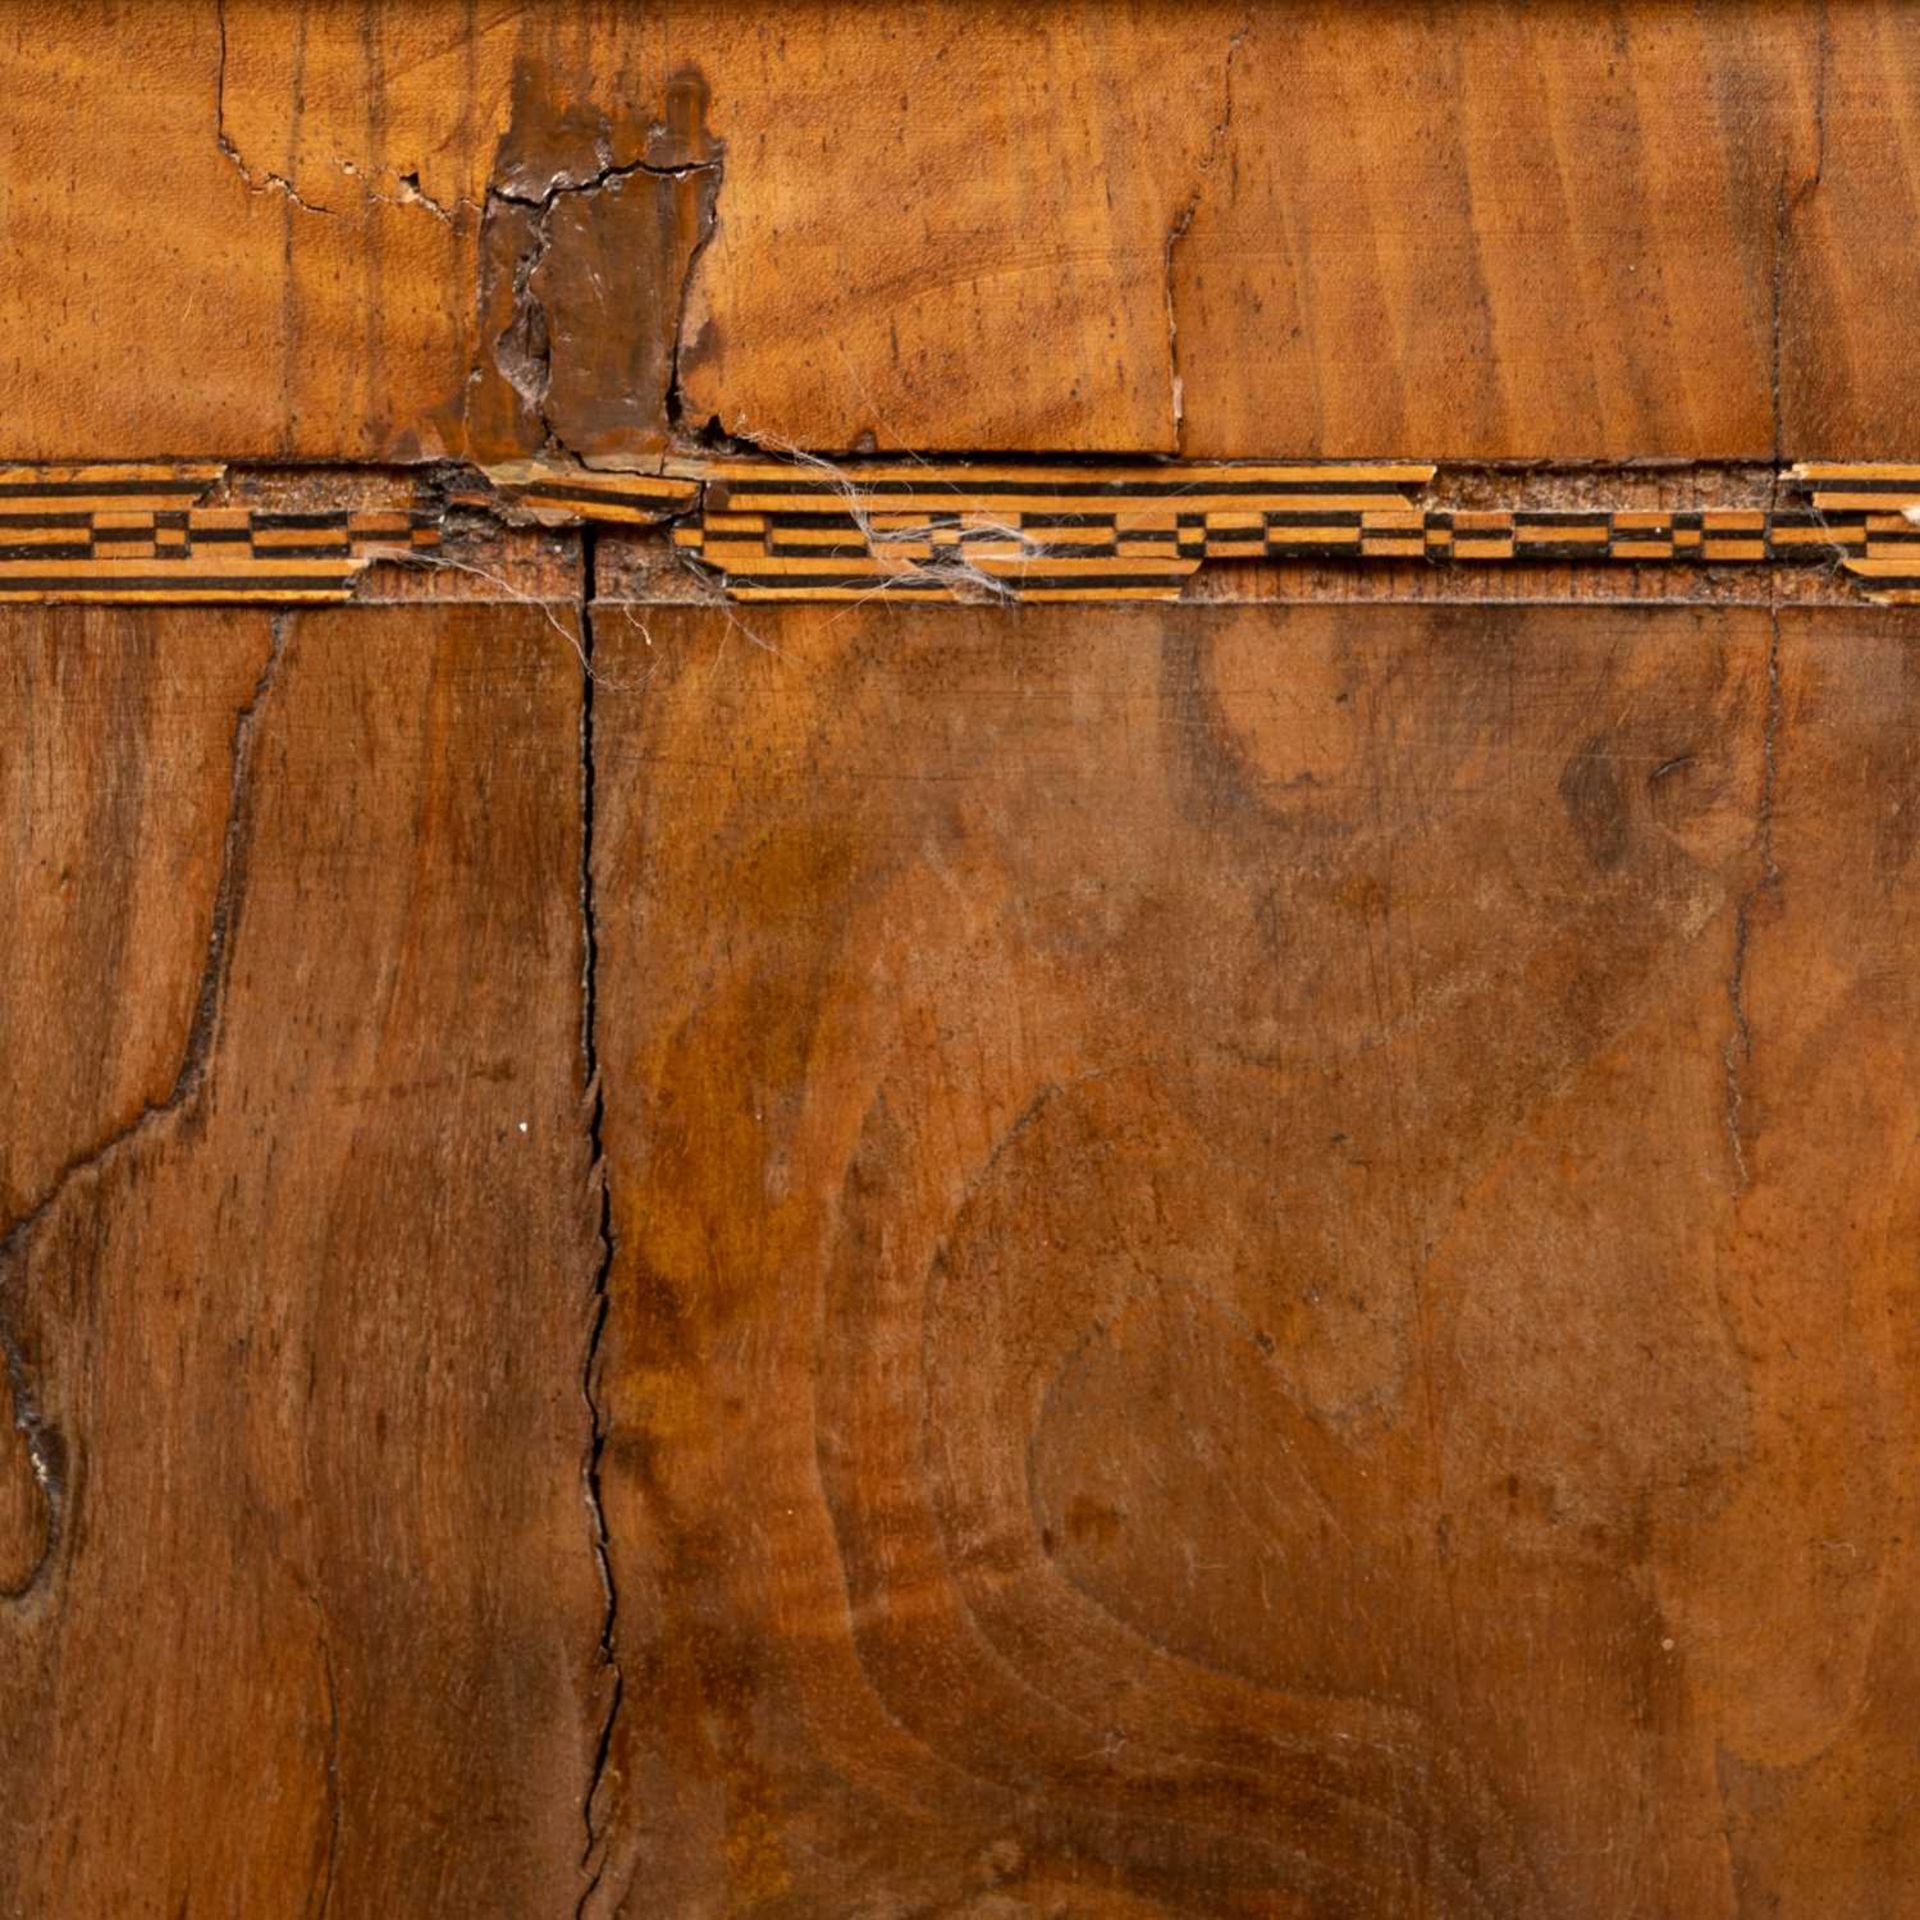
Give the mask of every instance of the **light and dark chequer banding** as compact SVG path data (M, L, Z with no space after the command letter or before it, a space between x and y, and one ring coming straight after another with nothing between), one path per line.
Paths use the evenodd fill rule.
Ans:
M548 461L503 463L431 504L422 485L407 500L310 506L235 497L219 462L0 467L0 601L308 603L344 600L373 561L409 558L442 545L445 506L498 507L553 527L667 528L672 549L739 601L854 601L874 595L925 602L1177 601L1203 566L1234 561L1364 566L1418 563L1837 567L1875 602L1920 604L1920 465L1808 463L1785 470L1771 506L1441 506L1425 498L1438 469L1425 462L1047 464L856 460L833 463L799 455L791 459L670 458L651 471L610 471Z
M734 598L796 600L850 598L880 590L922 598L1008 595L1027 600L1172 599L1205 560L1285 554L1385 554L1405 546L1415 492L1433 477L1426 464L1201 465L1088 468L1063 465L976 467L891 463L832 468L823 463L727 462L714 467L702 515L674 533L676 546L722 573Z
M907 600L1174 601L1204 564L1232 560L1332 563L1659 563L1710 566L1838 563L1875 601L1920 601L1920 465L1804 463L1781 476L1785 501L1766 506L1445 507L1422 502L1438 469L1428 462L1000 464L913 460L829 462L808 458L669 461L658 476L523 465L492 471L508 496L556 515L620 524L674 519L673 547L717 576L730 598L745 601L853 601L878 593Z
M222 464L137 463L0 468L0 600L58 602L319 604L348 598L358 578L376 558L433 549L442 539L436 514L420 506L334 506L300 510L247 503L209 503L228 473Z

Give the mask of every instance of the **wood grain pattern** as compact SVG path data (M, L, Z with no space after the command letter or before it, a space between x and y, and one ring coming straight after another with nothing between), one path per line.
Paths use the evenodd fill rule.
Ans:
M712 612L649 610L645 636L602 615L601 670L646 682L598 705L600 996L616 1250L602 1396L624 1696L601 1800L611 1911L794 1912L1485 1914L1903 1912L1920 1838L1907 1818L1915 1412L1908 1321L1914 1244L1913 653L1896 615L1345 609L922 611L752 609L752 643Z
M4 739L8 920L26 956L7 981L4 1313L14 1378L27 1382L53 1504L35 1513L11 1458L1 1546L13 1597L0 1603L0 1908L11 1914L548 1912L578 1894L587 1783L606 1692L598 1646L604 1605L581 1476L591 1426L582 1386L597 1250L581 1055L579 664L535 609L357 609L343 616L39 611L0 614L13 680Z
M336 0L43 0L0 19L0 1914L762 1920L1910 1920L1920 1908L1920 614L1920 536L1920 426L1907 341L1920 301L1920 12L1891 0L1459 0L1128 0L338 5Z
M231 150L223 116L223 18L214 0L172 0L134 9L99 0L59 0L51 6L11 8L0 22L0 64L10 109L0 122L0 177L6 181L8 246L0 277L0 398L8 425L2 458L52 460L201 454L378 457L433 450L419 433L424 413L456 383L473 309L473 243L420 209L357 195L346 214L303 207ZM345 13L327 7L293 24L297 41L351 30ZM297 93L280 102L298 118Z
M1414 445L1491 456L1748 456L1784 445L1780 414L1813 341L1796 331L1789 362L1778 278L1798 238L1782 208L1816 166L1818 23L1815 8L1592 9L1559 4L1438 11L1417 5L1256 10L1235 53L1214 165L1195 183L1191 216L1170 266L1169 312L1178 324L1187 443L1239 454L1255 436L1266 446L1342 445L1359 455ZM1837 8L1829 30L1843 39L1863 30L1857 10Z
M223 864L235 728L268 657L266 617L113 613L56 615L9 613L0 766L8 966L0 972L0 1105L11 1119L0 1135L0 1242L9 1238L65 1173L168 1099L194 1040ZM0 1504L0 1591L23 1594L43 1565L54 1518L18 1418L34 1410L21 1404L0 1434L6 1465Z
M1896 0L1746 0L1703 8L1317 6L933 5L906 11L776 3L605 11L574 3L475 15L447 0L407 9L174 0L126 14L100 0L58 0L0 23L9 247L0 275L0 385L11 456L525 457L553 435L572 452L622 458L709 421L778 446L1186 453L1187 457L1901 458L1920 437L1900 342L1920 289L1913 225L1920 26Z

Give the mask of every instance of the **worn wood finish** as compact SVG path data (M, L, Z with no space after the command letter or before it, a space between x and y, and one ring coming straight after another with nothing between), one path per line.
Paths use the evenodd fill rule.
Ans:
M648 610L646 635L602 613L601 669L646 686L598 701L600 1012L616 1249L601 1401L625 1692L598 1808L631 1912L1901 1913L1917 1872L1911 1716L1915 1043L1914 656L1896 615L1333 609L938 611L749 609L752 640L712 612Z
M1920 1300L1920 614L1864 600L1920 595L1920 430L1907 341L1920 301L1920 13L1893 0L1568 0L541 4L46 0L0 17L0 1914L1199 1920L1911 1920L1920 1883Z
M1901 343L1920 294L1912 221L1920 27L1898 0L1593 10L1573 5L1142 7L676 5L609 12L574 4L475 14L446 0L407 9L178 0L138 9L63 0L0 21L9 266L0 276L0 386L12 457L527 455L551 432L576 453L627 458L663 443L672 418L805 446L1187 453L1190 457L1895 458L1920 439Z
M607 1688L599 1648L604 1606L582 1476L590 1426L583 1375L599 1252L581 1048L579 665L538 609L359 609L337 615L7 610L0 619L9 695L0 735L9 962L0 996L7 1112L0 1312L52 1499L9 1457L0 1546L0 1908L11 1914L548 1912L572 1903L585 1844L584 1805Z

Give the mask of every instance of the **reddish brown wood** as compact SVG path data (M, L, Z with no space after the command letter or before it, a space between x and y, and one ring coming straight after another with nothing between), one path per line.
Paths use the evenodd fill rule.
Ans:
M1920 27L1899 0L1745 0L1699 9L1470 6L968 6L849 10L787 1L606 12L573 3L477 16L449 1L361 13L259 0L173 0L128 14L95 0L18 8L0 27L12 271L0 276L0 382L11 456L511 457L551 430L578 453L632 452L680 421L815 448L1181 451L1192 457L1885 458L1911 454L1916 420L1901 347L1920 284L1910 226ZM676 184L643 169L703 165Z
M603 1402L625 1692L603 1799L622 1894L669 1910L1729 1914L1768 1898L1894 1914L1914 1868L1902 1752L1913 1374L1903 1333L1913 1205L1912 665L1892 619L1729 613L1299 609L988 614L757 610L752 640L711 614L649 612L650 642L602 616L604 669L647 688L599 701L601 995L617 1252Z
M0 591L74 592L188 529L47 493L44 463L199 462L219 504L189 557L267 596L287 542L330 541L339 608L0 608L0 1913L1100 1918L1910 1920L1920 1882L1917 1577L1920 675L1913 613L1858 604L1914 561L1904 493L1801 496L1793 461L1920 462L1910 366L1920 15L1889 0L1392 4L455 6L50 0L0 18ZM789 567L812 501L754 527L737 435L844 505L847 466L892 448L943 523L1005 473L1183 487L1162 457L1439 462L1413 554L1287 557L1229 501L1179 604L902 606L867 570L836 607L725 603L715 579ZM1726 510L1673 555L1568 560L1583 510ZM401 514L398 554L298 521L352 508ZM581 456L596 460L594 522L562 525ZM1850 541L1845 578L1785 537Z
M0 626L16 674L5 732L9 923L28 932L27 974L7 990L8 1069L32 1095L11 1105L3 1312L54 1484L52 1548L9 1521L5 1559L19 1593L0 1604L0 1906L17 1913L549 1911L578 1892L587 1784L607 1692L598 1649L604 1608L581 1472L590 1430L582 1378L598 1252L581 1065L579 668L539 611L489 607L295 615L7 613Z

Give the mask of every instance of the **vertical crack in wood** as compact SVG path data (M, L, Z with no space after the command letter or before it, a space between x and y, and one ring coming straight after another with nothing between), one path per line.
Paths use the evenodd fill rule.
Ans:
M1732 1026L1723 1051L1725 1082L1724 1120L1734 1172L1736 1194L1744 1194L1752 1184L1743 1128L1744 1093L1743 1074L1752 1057L1754 1041L1745 997L1754 916L1763 901L1778 897L1781 878L1774 847L1772 814L1776 794L1778 737L1783 711L1781 676L1779 611L1777 599L1771 608L1760 785L1754 843L1759 869L1753 884L1745 890L1736 909L1733 954L1727 987Z
M279 193L292 207L309 214L336 218L338 210L306 200L288 177L273 171L251 167L228 132L225 109L228 45L225 0L216 0L215 9L218 47L215 86L215 133L218 149L239 174L249 191L255 194Z
M719 227L718 199L724 182L725 144L715 141L713 157L698 167L686 169L677 179L698 181L700 188L692 243L686 258L675 302L674 322L668 350L664 413L669 433L680 433L685 419L683 364L687 328L696 276Z
M602 1341L609 1311L609 1287L616 1245L603 1137L605 1102L598 1050L597 1015L598 926L595 886L595 688L593 605L597 586L596 529L582 527L581 650L581 839L580 894L583 946L581 1043L590 1159L589 1186L596 1208L596 1260L589 1284L589 1313L581 1386L590 1425L583 1477L592 1549L605 1596L596 1655L607 1683L606 1705L598 1731L583 1809L585 1840L580 1865L587 1878L576 1905L576 1915L583 1914L598 1887L603 1870L601 1825L597 1813L623 1690L623 1676L616 1646L618 1599L602 1490L601 1469L606 1433L597 1380Z
M1 1598L20 1602L36 1591L54 1561L65 1530L68 1486L66 1441L60 1429L45 1415L17 1318L28 1250L38 1229L80 1177L101 1172L147 1128L191 1107L203 1090L220 1023L245 891L253 821L253 777L257 720L282 661L291 614L281 613L270 618L268 654L249 696L236 715L232 745L229 801L205 960L181 1058L171 1087L162 1101L146 1103L132 1120L66 1161L40 1198L0 1236L0 1339L13 1405L13 1417L46 1504L46 1533L39 1557L22 1583L0 1592Z
M1783 363L1783 318L1786 266L1793 216L1823 183L1827 156L1829 82L1832 52L1831 19L1826 0L1822 0L1816 44L1813 109L1813 160L1808 174L1796 185L1789 187L1787 159L1783 157L1775 198L1771 298L1770 398L1772 417L1772 458L1776 471L1773 504L1777 509L1779 472L1785 458L1782 367Z
M1769 397L1771 420L1771 461L1775 472L1769 508L1777 511L1783 442L1782 384L1782 317L1786 247L1789 227L1790 201L1784 167L1776 189L1770 296Z
M1219 116L1211 130L1188 197L1170 225L1163 248L1163 277L1167 327L1170 391L1171 453L1178 458L1183 450L1184 422L1184 393L1180 358L1177 304L1174 279L1176 253L1192 226L1208 179L1224 153L1233 118L1233 73L1235 61L1255 22L1251 8L1228 41L1222 68L1222 102Z

